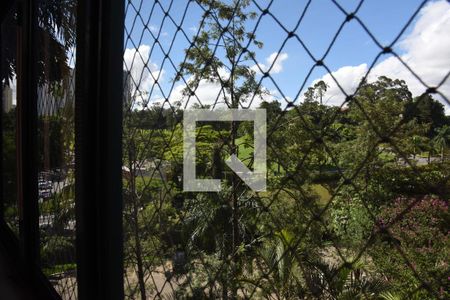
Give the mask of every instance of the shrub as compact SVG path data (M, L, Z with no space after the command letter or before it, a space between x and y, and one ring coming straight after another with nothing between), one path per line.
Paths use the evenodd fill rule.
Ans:
M417 292L420 299L435 299L437 295L443 298L450 296L449 292L448 267L449 250L448 213L448 202L428 195L419 199L411 198L397 198L393 203L382 210L375 233L377 234L377 242L369 251L378 272L387 278L401 293L406 295L412 293L425 282L431 293L423 289ZM397 249L401 249L405 255L406 261Z

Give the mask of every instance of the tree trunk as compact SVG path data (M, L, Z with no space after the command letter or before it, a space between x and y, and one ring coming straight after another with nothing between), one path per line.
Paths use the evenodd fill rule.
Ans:
M43 116L43 150L44 154L43 169L44 170L46 171L50 169L50 126L48 117Z
M147 299L146 295L145 274L143 263L141 244L139 233L138 222L138 210L135 204L133 210L134 223L135 245L135 251L137 266L137 275L139 287L141 298L142 300L146 300Z
M228 300L228 271L229 270L225 269L225 275L224 275L221 276L222 291L222 300ZM228 252L227 241L228 239L226 234L225 232L222 241L222 261L226 261L227 260Z
M132 222L134 238L135 242L135 252L137 268L137 276L141 300L146 300L145 270L144 269L140 236L138 217L139 211L139 205L136 196L136 186L135 182L136 174L135 165L136 167L135 154L135 150L130 148L129 157L130 183L130 191L131 197L133 218Z
M236 255L236 251L239 246L239 226L238 195L237 186L238 184L237 175L233 173L232 176L232 204L231 202L232 208L232 249L231 253L232 257L232 270L231 277L232 275L231 298L232 300L236 299L237 295L237 290L234 279L237 277L237 272L238 258ZM237 122L232 122L232 127L231 131L232 139L232 146L231 153L232 155L237 153L236 148Z
M239 259L237 256L236 251L240 243L239 238L239 222L238 191L238 182L237 175L233 171L232 178L232 244L232 248L231 252L232 256L231 275L231 299L233 300L237 299L237 288L235 283L238 273L238 265ZM236 95L234 89L235 88L234 83L234 68L230 74L231 108L234 109L238 109L240 100ZM231 128L231 140L232 144L231 149L231 155L237 154L236 143L237 134L238 126L237 122L233 121ZM234 55L230 61L233 69L237 64L236 57ZM233 40L234 46L236 49L236 40ZM234 33L235 24L233 19L233 31Z

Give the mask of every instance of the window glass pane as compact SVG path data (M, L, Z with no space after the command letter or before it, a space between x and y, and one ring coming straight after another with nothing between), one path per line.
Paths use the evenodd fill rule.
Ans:
M16 35L17 29L17 22L16 18L17 14L16 7L13 5L6 15L1 14L4 19L1 26L1 52L0 56L1 62L1 67L0 82L2 90L2 108L1 112L2 116L2 143L3 147L2 160L2 180L3 196L2 194L4 216L7 223L18 237L19 231L19 217L17 201L17 171L16 148L16 127L17 123L16 108L16 99L17 89L16 85L17 55L17 39Z
M38 86L37 95L38 117L38 157L39 165L38 182L40 243L41 247L40 252L41 266L44 273L54 286L63 299L76 299L76 280L75 235L76 226L75 215L74 149L75 59L75 30L76 26L75 17L77 1L73 0L55 2L50 0L39 1L39 46L37 50L38 60Z

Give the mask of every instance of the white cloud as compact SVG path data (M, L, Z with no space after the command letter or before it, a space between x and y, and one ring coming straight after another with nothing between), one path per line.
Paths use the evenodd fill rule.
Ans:
M149 58L150 46L146 45L141 45L138 49L132 48L126 48L124 55L124 70L129 71L131 79L131 92L135 98L133 107L136 109L142 109L145 104L151 105L157 103L161 104L165 100L159 95L152 95L150 101L146 93L150 92L156 78L161 83L164 74L164 70L160 70L157 64L151 62ZM181 102L183 106L190 107L195 103L205 105L214 105L217 107L226 107L225 99L229 100L229 94L222 90L220 82L213 82L205 80L201 80L199 85L195 91L195 96L188 97L183 94L186 85L183 83L176 85L169 96L169 101L172 105L176 102ZM272 101L276 95L276 91L269 91L263 87L266 92L264 95L255 97L251 103L251 107L257 107L263 101ZM222 80L227 80L231 74L224 68L219 68L218 73ZM250 99L247 99L246 103L243 103L244 107L250 105ZM159 87L155 87L154 93L160 93ZM192 77L186 78L187 82L191 81Z
M450 4L446 1L442 0L428 4L422 9L411 33L404 38L399 44L404 53L401 56L402 60L429 86L435 86L439 84L450 70L450 57L449 53L450 45L450 34L447 32L450 27ZM414 96L422 94L427 89L414 76L396 57L391 56L380 62L374 67L369 75L368 81L374 81L377 77L382 75L397 79L401 79L405 80ZM353 93L359 83L361 78L367 71L367 65L363 64L358 66L345 66L332 73L347 93ZM329 98L329 104L340 105L344 99L343 95L329 74L315 81L324 80L330 87L326 97ZM450 80L447 80L438 90L450 99Z
M354 93L360 82L362 77L367 73L368 68L367 64L362 64L358 66L345 66L340 68L336 71L332 72L333 77L329 74L324 75L321 79L315 80L312 85L314 85L317 81L322 80L328 85L328 89L324 100L324 104L333 105L340 105L343 101L345 99L345 95L336 83L335 80L339 83L340 87L348 94ZM301 97L303 98L303 93Z
M251 69L257 73L261 73L261 69L263 72L267 72L272 65L272 67L270 71L271 74L275 74L280 73L283 69L283 61L284 61L288 58L288 54L283 52L278 54L278 52L273 52L270 56L266 58L266 64L260 63L251 67Z
M149 93L151 88L157 78L160 83L163 78L164 71L159 69L158 65L150 61L149 57L150 47L149 45L140 45L138 49L132 48L126 48L124 55L124 70L129 71L131 78L131 89L132 95L142 93ZM137 96L135 101L140 103L146 100L146 96Z
M169 98L169 102L173 105L176 102L181 102L183 108L189 108L195 104L212 106L216 108L222 108L227 107L227 102L230 103L230 95L226 90L221 88L221 84L217 81L213 82L205 80L201 80L198 86L195 90L195 96L187 96L183 94L187 84L178 84L173 90ZM276 90L269 90L262 86L263 94L254 97L252 95L246 99L241 99L241 107L248 108L246 107L256 108L264 101L272 101L276 98L278 94ZM218 72L222 79L228 78L229 74L225 69L219 69ZM154 99L153 103L161 103L165 100L160 98L161 99ZM192 77L186 79L187 83L191 81Z
M181 101L183 107L190 107L195 104L204 105L214 105L217 101L219 106L224 106L224 94L221 90L221 85L217 82L212 82L205 80L201 80L198 86L195 90L195 96L184 96L183 92L187 86L185 84L181 84L176 87L170 97L170 102L172 103L175 101ZM190 82L192 78L188 78L188 82Z
M157 36L159 32L160 28L156 27L158 26L153 25L149 25L148 27L149 29L153 34L153 35ZM163 37L167 37L169 35L168 32L164 31L162 31L160 35Z
M439 1L428 4L420 13L420 16L411 33L401 42L400 46L404 49L405 53L401 58L427 85L434 86L438 85L444 77L450 70L450 57L449 53L450 45L450 37L449 33L450 23L450 4L446 1ZM394 57L390 57L377 65L371 75L376 76L387 74L405 80L408 84L412 93L416 95L423 93L426 88L403 66L399 60ZM450 96L450 81L439 89L448 99Z

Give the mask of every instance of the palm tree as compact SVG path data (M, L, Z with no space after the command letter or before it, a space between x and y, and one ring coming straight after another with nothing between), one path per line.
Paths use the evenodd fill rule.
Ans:
M37 47L38 73L39 83L48 82L55 82L60 80L67 76L70 70L68 63L67 55L72 51L75 45L76 33L75 34L77 0L38 0L37 19L38 24L37 33L37 40L40 45L47 45L44 47ZM8 0L4 8L0 14L0 20L2 23L3 29L1 33L2 37L2 58L3 62L0 71L0 81L4 81L8 84L12 81L15 75L17 60L17 12L18 8L14 1Z
M416 155L422 151L424 146L424 137L418 135L414 135L413 137L412 135L411 141L413 149L413 156L414 160L416 159Z
M441 161L444 161L444 158L445 150L450 143L450 127L447 125L443 125L443 126L435 130L437 134L433 140L434 145L440 150L441 156Z
M331 264L323 259L322 255L313 249L299 249L303 246L294 247L296 240L294 235L286 230L282 230L275 234L275 238L266 245L260 252L262 258L265 264L272 272L270 276L270 287L267 289L269 294L275 295L280 299L333 299L337 300L358 299L362 300L375 299L380 299L381 295L390 293L390 286L383 280L371 276L365 272L365 265L361 262L356 262L350 265L341 266Z
M346 266L330 265L325 262L317 261L317 267L312 268L310 271L314 276L310 276L309 286L315 286L315 290L322 290L318 298L321 299L328 299L345 300L356 299L361 300L378 299L385 293L389 292L390 288L387 282L376 277L372 277L365 272L364 264L360 262L353 263L352 265Z
M271 275L271 286L268 290L268 294L275 293L280 298L291 299L302 292L305 289L299 283L301 280L301 271L299 263L296 259L295 249L291 249L295 242L294 235L290 232L284 229L276 233L273 240L269 241L265 247L260 250L260 255L265 265L273 271Z

